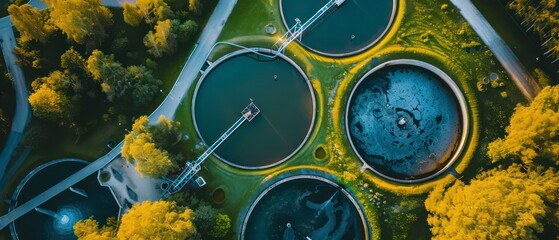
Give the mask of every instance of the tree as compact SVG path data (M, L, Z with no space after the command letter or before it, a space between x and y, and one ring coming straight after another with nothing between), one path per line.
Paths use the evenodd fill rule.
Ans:
M106 94L109 101L113 102L122 97L129 87L124 77L126 73L126 69L122 65L122 64L114 60L114 55L105 55L102 51L94 50L89 58L88 58L86 67L88 71L92 76L94 80L99 81L101 84L102 91Z
M136 204L131 208L129 212L123 215L117 231L115 222L109 223L105 226L101 228L98 227L98 222L92 219L82 220L78 221L74 226L74 232L79 240L104 240L153 239L161 239L180 240L192 238L196 233L196 229L192 221L194 217L191 209L177 207L176 203L167 201L158 201L154 202L146 201L140 204Z
M158 21L162 21L170 18L174 16L174 13L166 2L162 0L137 0L135 5L129 4L128 7L125 3L124 8L124 18L125 22L133 26L137 26L143 18L147 24L153 24Z
M433 239L535 239L535 234L543 231L542 220L547 213L552 214L557 210L557 205L546 205L546 202L557 203L559 176L556 171L551 169L546 171L540 169L525 171L518 165L514 165L505 170L497 169L483 173L467 185L459 181L445 191L443 186L436 187L431 193L425 202L426 209L429 211L428 222L432 227Z
M512 10L526 22L526 26L531 26L527 30L531 30L539 36L541 45L549 50L546 54L555 58L559 58L559 11L557 11L557 1L555 0L534 1L520 0L516 0L514 1L508 1L508 8Z
M17 41L17 45L14 50L14 54L18 57L17 58L16 62L22 66L28 67L32 67L37 69L41 68L42 59L40 57L40 51L33 47L32 45L34 45L31 41L31 39L19 37Z
M168 19L163 21L158 21L154 28L155 32L150 30L146 36L145 36L143 41L145 46L148 48L149 53L156 57L160 57L164 54L170 55L173 54L176 48L176 34L172 31L171 26L171 20Z
M70 71L73 73L81 73L85 72L86 66L86 61L81 55L81 54L76 51L75 51L73 47L69 48L64 54L61 55L61 67Z
M135 204L128 213L123 216L117 235L118 239L175 239L180 240L196 235L196 229L193 223L194 214L189 208L181 209L177 207L175 202L161 201L151 202L147 201L140 204Z
M194 211L194 213L195 217L194 222L199 232L204 233L206 233L212 228L216 221L216 218L218 214L218 210L209 205L210 204L203 203L198 206Z
M148 176L156 178L167 175L171 169L177 165L169 158L168 151L157 148L153 139L153 134L149 132L148 125L149 120L147 116L142 116L136 120L132 127L132 131L125 136L125 140L121 152L123 157L130 161L136 163L136 170L143 176Z
M534 69L533 73L538 83L542 88L546 87L550 85L550 79L548 75L542 70L538 68L537 68L535 69Z
M46 85L42 85L32 93L29 97L29 102L32 108L33 114L38 117L44 119L54 121L68 119L70 118L71 106L70 102L66 96L52 89Z
M63 120L69 120L76 114L75 99L74 97L77 96L72 89L76 82L75 76L68 75L58 71L54 71L49 76L36 79L31 85L34 92L29 97L29 101L34 115L40 118L53 121Z
M506 130L507 134L504 139L498 139L489 144L488 155L494 162L509 157L520 159L526 164L530 164L537 159L550 159L559 165L559 86L544 88L528 106L517 106L511 118L510 123Z
M40 41L41 43L45 43L48 37L52 31L52 26L47 23L47 21L41 12L36 8L31 7L29 4L26 4L19 6L13 4L8 7L8 12L13 24L18 30L21 34L21 37L27 41L31 39Z
M202 5L200 1L198 0L189 0L189 11L193 13L197 16L199 16L201 14L202 10Z
M172 32L175 33L179 42L185 42L189 40L196 33L198 29L198 25L195 21L189 20L188 20L181 24L180 20L174 19L176 20L172 20Z
M118 65L118 67L122 68L121 64L114 60L114 54L105 55L102 51L95 49L90 56L87 61L86 68L93 78L95 80L101 81L108 77L109 73L113 72L106 70L111 67L110 65L114 64Z
M216 238L224 238L227 234L229 231L231 227L231 220L229 216L228 215L219 213L216 218L214 224L208 234L210 236Z
M180 206L187 206L194 210L195 218L194 222L198 233L204 238L208 236L215 238L223 238L223 236L227 234L231 226L230 219L227 214L221 213L207 202L198 198L189 191L181 191L183 192L176 193L169 197L168 201L174 201Z
M106 7L101 4L102 0L43 0L49 9L51 22L58 28L68 36L66 37L80 44L86 43L86 40L100 43L105 36L105 26L112 24L112 13Z
M107 55L98 50L94 50L87 61L87 70L95 80L100 82L102 91L107 95L108 100L112 102L119 101L128 101L132 100L131 104L136 107L140 107L152 101L155 96L159 91L162 82L154 77L151 71L144 66L131 66L124 68L121 63L116 61L113 54Z
M153 135L153 138L155 142L157 147L168 150L182 138L182 135L180 129L180 122L169 120L164 117L166 116L161 115L158 120L158 124L154 125L150 127L150 131Z
M123 6L123 10L124 22L132 26L138 26L142 20L143 17L140 14L138 9L135 5L128 2L125 2Z
M151 70L144 66L129 66L126 70L124 81L129 86L128 93L131 93L134 105L137 107L145 105L153 100L157 93L159 93L160 87L162 83L160 80L154 77Z
M116 219L113 221L106 221L109 223L99 229L99 223L91 217L87 219L78 221L73 227L74 233L80 240L111 240L116 239L115 235L116 231Z

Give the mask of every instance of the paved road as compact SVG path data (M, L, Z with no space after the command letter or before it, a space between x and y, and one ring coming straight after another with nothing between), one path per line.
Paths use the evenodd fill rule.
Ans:
M166 98L163 105L162 103L150 116L150 122L155 123L160 115L164 115L169 119L173 118L176 110L178 107L186 92L192 85L195 79L210 53L222 29L225 22L232 11L237 1L235 0L221 0L216 7L212 15L202 33L197 43L197 44L186 64L183 68L175 84Z
M16 40L12 28L12 24L9 17L4 17L0 19L0 38L2 51L7 68L13 77L14 83L16 102L15 114L12 122L11 131L5 146L0 154L0 180L3 176L6 168L12 156L31 117L31 112L28 100L28 91L24 75L22 70L16 62L16 56L12 53L16 45Z
M526 69L510 48L499 36L470 0L450 0L460 11L463 16L469 23L475 31L489 48L511 77L512 79L525 96L527 98L531 100L536 96L540 89L528 73Z
M223 25L232 11L236 3L236 0L221 0L217 5L199 39L197 47L193 52L181 72L171 91L160 105L150 116L150 122L156 122L159 115L164 115L169 118L173 117L179 105L181 100L192 85L199 71L203 65L223 27ZM0 229L4 228L11 222L65 190L97 171L114 159L120 152L123 142L122 142L107 154L45 191L34 198L16 208L0 218Z

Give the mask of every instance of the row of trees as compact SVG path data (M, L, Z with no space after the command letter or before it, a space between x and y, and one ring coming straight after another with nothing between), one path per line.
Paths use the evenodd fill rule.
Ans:
M21 32L15 52L22 67L29 67L43 76L36 79L32 84L32 92L29 99L35 116L58 124L70 126L76 129L78 134L86 132L88 127L96 121L91 119L102 114L105 121L114 115L118 115L119 123L124 116L132 114L150 103L160 91L162 83L152 72L158 65L150 59L138 59L144 56L135 49L130 49L128 45L137 46L130 40L122 26L112 27L113 15L107 7L103 6L101 0L70 1L60 0L46 0L47 10L41 11L26 4L20 6L12 5L8 8L13 24ZM199 16L202 8L200 2L196 0L189 3L189 11L181 10L175 13L164 0L138 0L135 4L125 3L123 10L124 21L139 30L147 30L144 40L145 51L156 57L174 54L179 44L187 41L198 31L198 24L191 18ZM69 48L60 58L60 65L53 61L53 56L44 57L42 52L52 44L54 49L59 47L61 33L68 39ZM107 50L119 52L118 58L122 60L124 56L134 62L145 62L147 66L137 64L129 65L120 63L115 55L102 52ZM111 37L111 44L102 43L110 34L115 34L115 29L122 29ZM84 106L88 106L87 111L83 111ZM97 106L91 106L95 101Z
M557 2L556 0L543 0L539 1L527 0L513 0L509 2L508 7L524 20L526 27L534 31L545 45L548 50L555 58L559 58L559 14Z
M100 44L106 36L106 27L112 24L112 14L109 10L101 4L103 0L70 1L59 0L45 0L48 10L43 12L26 4L20 6L11 5L7 8L14 25L20 33L23 41L36 40L42 43L46 43L47 39L52 32L57 29L61 31L66 35L68 39L72 40L79 44L83 44L87 43L94 44Z
M96 220L90 219L80 221L74 225L74 232L78 239L83 240L104 239L102 240L117 239L191 239L196 235L196 228L193 223L194 215L192 209L179 207L173 202L162 201L152 202L146 201L141 204L134 205L129 212L123 215L120 224L115 221L110 221L104 226L99 229L99 224Z
M555 170L559 165L559 87L545 87L528 106L519 105L511 117L510 125L506 129L507 135L489 144L488 155L494 163L501 163L500 167L482 173L468 183L458 181L446 190L443 186L437 187L427 198L425 205L429 213L428 222L432 227L433 239L534 239L549 226L559 227L559 173Z
M46 72L47 75L36 79L31 83L32 89L29 100L35 116L58 124L70 126L75 129L78 134L86 131L84 127L96 121L90 118L97 118L102 108L107 106L105 99L109 101L113 107L109 108L109 113L116 114L129 113L142 108L152 101L159 92L162 82L153 75L152 70L142 65L135 65L125 66L115 59L114 55L106 54L92 47L99 46L107 36L106 29L113 23L112 14L109 9L101 5L101 0L74 1L48 0L44 3L49 7L44 12L25 4L20 6L12 5L8 8L13 24L19 31L18 45L15 50L19 63L24 67L33 67L35 72ZM53 45L53 49L60 47L60 42L53 42L59 33L64 34L69 41L70 48L60 56L59 65L52 59L42 59L40 49L47 45ZM51 66L59 66L59 69L50 67L41 71L45 63ZM84 44L86 51L82 51ZM86 59L83 55L89 55Z
M131 106L136 110L152 101L159 91L162 82L154 77L150 69L142 65L138 66L134 65L125 67L119 62L115 60L113 55L108 55L95 49L86 61L78 52L71 48L61 56L61 64L62 70L53 71L47 76L38 78L32 82L32 92L28 99L35 115L40 118L57 122L68 123L72 122L75 116L80 113L82 103L98 96L96 90L100 89L110 102L119 102L123 105Z
M8 8L13 24L21 34L21 42L35 40L45 44L50 36L54 31L59 30L65 34L68 39L80 44L85 44L91 49L100 45L107 36L106 28L113 24L112 15L108 8L104 7L101 0L72 1L56 0L44 0L49 10L41 11L26 4L20 6L12 5ZM132 26L139 26L143 22L153 28L145 36L143 41L149 53L156 57L173 54L179 44L187 41L198 31L198 24L182 14L176 14L164 0L139 0L134 4L127 2L123 5L124 22ZM199 16L202 11L202 6L199 0L189 0L189 12L195 16Z
M81 240L107 240L120 239L124 240L133 239L174 239L178 240L187 239L207 239L208 237L219 239L225 237L231 228L231 220L227 214L219 213L219 211L203 201L196 200L192 201L192 197L182 195L177 199L189 201L189 207L185 207L172 200L162 200L154 202L146 201L140 204L135 204L128 213L124 214L119 223L113 219L108 219L106 224L100 228L99 222L91 218L85 220L81 220L74 225L74 234Z

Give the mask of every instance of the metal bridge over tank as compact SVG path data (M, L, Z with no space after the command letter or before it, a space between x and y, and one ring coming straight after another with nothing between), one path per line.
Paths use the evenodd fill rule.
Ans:
M193 162L187 162L185 169L181 173L175 180L170 183L168 188L163 192L163 196L167 196L179 192L201 169L201 165L205 159L215 151L226 139L246 121L252 121L260 112L257 106L252 102L241 112L241 117L215 142L201 155Z
M338 7L346 1L344 0L331 0L321 8L310 18L304 23L301 23L301 20L299 18L295 18L296 24L289 29L285 34L276 41L272 48L278 52L282 52L292 41L296 39L301 40L302 34L305 30L313 24L325 13L334 6Z

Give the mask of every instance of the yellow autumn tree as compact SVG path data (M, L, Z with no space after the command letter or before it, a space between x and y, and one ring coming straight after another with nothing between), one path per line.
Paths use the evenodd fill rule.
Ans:
M196 233L196 229L193 223L194 215L191 209L177 207L175 202L162 200L154 202L147 201L140 204L135 204L130 211L122 216L118 231L115 231L116 225L109 223L105 226L99 229L98 222L92 219L81 220L74 225L74 234L81 240L127 240L131 239L138 240L182 240L192 238Z
M459 181L445 191L443 186L436 187L430 194L425 203L426 208L429 212L428 221L432 228L433 239L536 239L536 233L541 233L543 229L542 221L547 214L553 215L556 210L557 206L546 205L546 202L557 202L559 176L555 170L546 170L538 169L526 171L518 165L513 165L506 169L491 170L480 175L469 184L465 184Z
M163 0L136 0L135 4L125 3L123 9L124 21L130 25L134 26L138 26L142 19L148 24L153 24L158 21L162 21L170 18L174 16L174 14L169 5Z
M231 220L228 215L219 213L216 217L215 222L215 223L210 230L208 234L210 236L216 238L224 238L227 234L229 231L231 227Z
M134 239L139 240L148 239L152 240L156 239L167 240L183 240L196 235L196 229L193 223L194 214L189 208L181 209L177 207L175 202L165 201L161 201L151 202L147 201L140 204L134 205L129 212L123 215L117 235L117 239Z
M30 95L28 99L33 111L33 114L37 117L53 121L58 120L64 120L69 118L72 106L70 100L63 94L53 89L47 85L44 84L39 87Z
M67 35L67 38L73 40L81 45L87 41L92 40L99 42L106 36L105 27L112 24L112 14L108 8L102 5L102 0L42 0L48 7L51 22L58 28Z
M75 235L81 240L112 240L116 239L115 235L116 231L115 230L115 226L111 224L106 225L99 229L99 223L92 218L88 218L90 219L81 220L76 223L73 228Z
M149 120L147 116L142 116L136 120L132 127L132 131L125 136L125 140L121 152L122 156L131 162L136 162L136 169L142 176L159 177L167 175L171 169L177 165L170 159L167 151L156 147L152 133L148 130L148 124Z
M510 124L506 129L507 135L502 139L498 139L488 145L488 155L494 162L509 157L521 159L526 164L531 164L534 160L539 158L552 160L559 166L559 86L544 88L528 106L518 105L511 118Z
M28 4L24 4L20 6L13 4L8 7L7 11L10 15L13 25L19 31L24 42L30 39L34 39L39 41L42 43L46 43L47 37L52 33L53 29L51 25L47 23L46 19L40 11L39 9L32 7Z
M137 26L141 23L142 17L139 12L136 6L135 5L128 2L125 2L123 6L123 12L124 22L132 26Z

